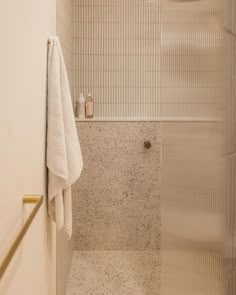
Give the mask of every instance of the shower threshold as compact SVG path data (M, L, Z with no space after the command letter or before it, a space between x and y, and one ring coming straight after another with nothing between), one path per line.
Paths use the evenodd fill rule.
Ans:
M160 256L158 251L74 251L67 291L67 295L160 295Z

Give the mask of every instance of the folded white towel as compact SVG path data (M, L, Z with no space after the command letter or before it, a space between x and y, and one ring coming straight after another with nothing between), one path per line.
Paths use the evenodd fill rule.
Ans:
M72 211L71 186L79 177L81 173L83 165L82 156L75 123L71 95L66 69L63 57L59 39L58 37L51 37L50 40L48 58L48 99L47 122L47 150L48 184L48 190L49 212L55 222L58 230L64 229L69 240L72 234Z

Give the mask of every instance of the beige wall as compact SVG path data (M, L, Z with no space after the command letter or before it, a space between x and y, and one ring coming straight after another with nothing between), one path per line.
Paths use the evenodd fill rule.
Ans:
M161 125L157 122L78 122L77 127L84 160L84 168L80 178L74 187L74 209L73 213L75 250L158 250L160 246L160 172ZM149 150L144 149L144 140L150 140L153 147Z
M50 35L55 33L55 0L49 0L33 1L24 0L20 1L6 1L1 4L0 17L0 25L1 47L0 62L1 66L0 73L1 84L0 89L1 104L0 113L0 132L1 136L0 153L1 170L0 201L0 254L2 254L14 236L22 221L23 215L22 198L24 194L41 194L45 196L46 180L45 153L46 118L46 84L47 62L47 40ZM0 294L7 295L23 294L28 295L55 295L55 260L53 256L55 245L52 227L47 214L45 201L43 205L31 226L4 277L0 284Z
M70 86L73 90L73 0L56 0L57 7L56 20L56 32L60 39L64 58L68 75ZM67 282L68 277L71 264L72 254L72 241L67 241L67 240L63 232L61 232L57 234L57 283L58 295L64 295L65 293Z

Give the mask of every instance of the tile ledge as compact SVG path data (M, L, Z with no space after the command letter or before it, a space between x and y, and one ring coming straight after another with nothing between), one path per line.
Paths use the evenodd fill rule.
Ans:
M213 118L195 117L197 118L189 117L152 117L147 118L143 117L138 118L136 117L128 117L130 118L124 117L95 117L90 119L86 119L75 118L76 123L77 122L220 122L224 122L224 120L220 118Z

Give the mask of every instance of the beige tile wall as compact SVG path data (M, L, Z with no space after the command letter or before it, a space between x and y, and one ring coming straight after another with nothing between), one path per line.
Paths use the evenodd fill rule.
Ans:
M73 20L73 0L56 0L57 7L56 24L56 32L60 39L61 44L67 71L71 90L73 89L73 82L74 84L73 75ZM58 295L64 295L65 293L72 257L72 241L67 241L67 240L63 232L57 234L57 285Z
M75 7L74 32L75 46L74 50L75 56L75 86L74 91L76 98L82 90L86 95L89 90L95 99L95 116L100 117L144 117L148 118L157 116L159 112L160 58L160 36L159 0L149 1L132 0L130 1L119 0L115 1L91 1L75 0Z
M161 127L160 123L150 122L131 123L125 122L112 122L108 123L102 122L78 122L77 126L84 160L84 169L81 177L74 187L74 210L73 214L75 250L157 250L160 246L160 169ZM145 140L150 140L153 147L149 150L144 149L143 144Z
M222 0L185 1L149 0L142 1L138 0L122 1L75 0L74 36L75 72L74 93L76 98L81 91L86 92L91 91L95 99L95 115L99 117L108 117L112 118L133 117L155 118L159 116L166 117L191 117L210 118L220 117L222 112L223 82L223 61Z

